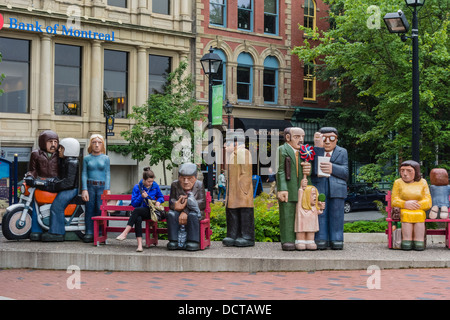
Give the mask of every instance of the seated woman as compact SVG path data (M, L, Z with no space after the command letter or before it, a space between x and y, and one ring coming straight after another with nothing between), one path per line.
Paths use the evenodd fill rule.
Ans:
M402 163L400 167L400 174L401 178L395 181L392 190L392 207L399 207L402 226L402 238L401 249L406 250L416 249L415 250L425 250L424 239L425 241L425 227L426 211L430 209L432 204L432 200L429 188L425 179L421 178L420 167L419 163L410 160Z
M125 240L133 225L135 229L135 233L138 245L137 252L143 252L142 241L142 219L150 219L154 221L165 219L162 215L165 211L161 205L164 201L164 197L158 185L154 180L155 176L152 170L148 167L145 167L143 173L143 179L133 187L131 205L135 208L132 213L125 229L116 239L119 240ZM154 207L159 208L161 211L156 212ZM155 204L148 203L155 200ZM159 218L157 214L160 214Z

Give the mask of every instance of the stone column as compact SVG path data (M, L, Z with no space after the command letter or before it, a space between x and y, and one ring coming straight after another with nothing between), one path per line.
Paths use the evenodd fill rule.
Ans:
M103 68L101 53L102 55L101 41L93 40L91 48L91 57L90 80L90 95L89 106L85 106L82 108L89 108L89 118L90 122L89 127L89 134L100 133L104 131L101 125L102 120L103 116L103 87L101 73L102 75L102 66Z
M137 53L137 77L136 100L136 105L140 106L146 103L147 99L147 93L148 83L147 79L148 71L148 62L149 58L147 52L148 47L143 46L139 46Z
M39 123L38 130L40 131L48 129L53 129L51 126L51 118L53 109L51 105L52 99L52 71L51 66L52 58L52 36L47 34L42 34L41 39L40 65L39 86L39 107L38 105Z

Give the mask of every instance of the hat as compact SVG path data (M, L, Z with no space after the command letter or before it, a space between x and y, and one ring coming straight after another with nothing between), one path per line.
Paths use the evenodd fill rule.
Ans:
M182 176L196 176L197 174L197 167L195 164L191 163L183 163L179 168L179 175Z

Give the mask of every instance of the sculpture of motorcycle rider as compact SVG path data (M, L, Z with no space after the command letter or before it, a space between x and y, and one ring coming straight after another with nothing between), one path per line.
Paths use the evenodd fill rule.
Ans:
M39 135L38 142L39 149L35 150L31 153L28 172L25 175L25 177L40 178L53 178L58 176L58 153L59 137L53 130L45 130ZM39 241L43 232L42 229L37 222L36 211L33 209L32 218L32 225L30 237L30 241Z
M25 178L27 185L49 192L57 192L58 194L52 204L50 210L50 227L48 233L42 234L42 241L47 242L64 241L65 229L65 222L64 211L66 207L74 197L78 195L79 163L80 144L75 138L65 138L60 141L58 151L60 159L59 166L59 172L58 177L43 180L30 177Z

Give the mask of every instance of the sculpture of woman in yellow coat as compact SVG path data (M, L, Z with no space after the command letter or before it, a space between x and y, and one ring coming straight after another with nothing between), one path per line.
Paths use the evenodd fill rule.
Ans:
M424 241L425 237L425 227L426 211L430 209L432 205L432 200L429 188L425 179L421 178L420 169L420 165L414 161L410 160L402 163L400 167L400 174L401 178L395 181L392 190L392 206L401 208L402 236L402 240L401 249L406 250L414 249L419 251L425 249Z

